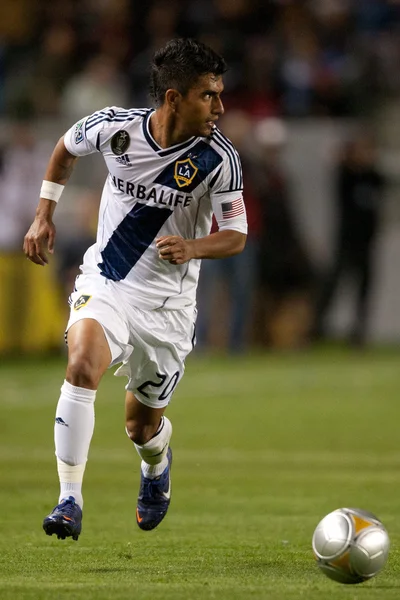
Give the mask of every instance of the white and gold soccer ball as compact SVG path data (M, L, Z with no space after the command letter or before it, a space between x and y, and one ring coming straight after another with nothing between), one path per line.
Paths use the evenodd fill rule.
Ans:
M390 543L388 533L379 519L371 513L360 509L348 508L340 508L330 513L322 519L315 529L312 540L312 547L318 566L326 576L338 582L346 584L354 584L363 582L377 575L382 569L387 561Z

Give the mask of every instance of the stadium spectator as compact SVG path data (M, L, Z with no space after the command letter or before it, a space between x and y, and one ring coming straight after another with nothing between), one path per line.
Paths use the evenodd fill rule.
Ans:
M287 139L287 129L280 119L272 118L262 120L255 125L254 138L260 149L253 177L260 200L263 237L260 245L259 258L259 274L260 290L259 315L256 321L257 325L256 338L261 344L274 347L299 347L307 343L311 320L311 314L314 271L312 264L293 214L291 187L282 159Z
M63 116L70 120L77 120L80 116L90 114L97 110L107 106L127 106L128 98L127 84L117 67L117 62L112 57L105 55L97 55L88 61L81 73L69 80L63 91L61 99L61 112Z
M1 188L0 203L1 226L0 231L0 252L20 252L22 238L29 224L30 218L37 201L37 188L40 184L47 159L49 148L47 143L38 140L30 117L15 117L9 127L4 141L0 150L0 184Z
M37 201L37 189L42 179L49 151L48 144L39 140L29 116L25 117L18 116L6 127L6 134L0 149L0 314L0 328L2 341L8 352L17 353L26 346L27 326L33 305L32 292L25 270L26 259L21 252L21 241L34 211Z
M326 276L320 297L317 303L314 335L316 339L327 337L326 320L333 300L344 277L349 276L354 287L355 297L354 315L349 338L352 343L360 345L365 343L368 323L368 304L373 281L373 271L374 253L384 199L385 179L377 163L377 149L372 136L363 130L346 143L337 166L336 181L336 202L337 222L333 263Z
M41 46L37 56L32 57L33 63L31 70L32 76L29 88L29 93L32 99L36 114L44 116L58 116L61 110L60 101L63 89L73 78L77 68L77 35L72 24L66 23L55 23L44 30Z
M141 26L144 30L146 35L146 46L136 53L132 61L129 69L131 82L131 94L134 104L141 106L146 106L149 100L147 83L149 75L148 70L148 66L156 49L163 46L167 41L173 37L177 29L178 18L179 14L176 2L168 0L157 0L148 7L148 11L143 18Z

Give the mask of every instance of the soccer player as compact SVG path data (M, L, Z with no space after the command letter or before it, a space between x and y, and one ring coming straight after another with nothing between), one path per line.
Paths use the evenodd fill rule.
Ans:
M173 427L164 412L184 371L184 360L194 345L196 309L195 298L201 258L213 259L231 256L244 250L247 231L240 161L234 146L216 127L215 122L224 112L221 96L223 89L222 75L226 70L225 61L209 47L190 39L174 39L156 53L152 62L151 91L157 108L136 109L106 108L80 120L58 142L49 161L35 218L24 240L24 251L32 262L44 266L54 248L55 230L52 218L58 200L78 157L97 152L102 154L109 171L101 199L96 243L87 250L70 301L71 311L66 330L68 364L55 417L55 445L60 486L59 503L43 522L45 533L64 539L69 536L76 540L81 532L82 510L82 482L94 425L94 403L99 382L109 367L122 363L116 374L128 376L125 401L126 431L141 458L141 480L136 512L137 525L144 530L154 529L164 517L170 502L170 477L172 457L170 442ZM213 213L220 229L210 234Z

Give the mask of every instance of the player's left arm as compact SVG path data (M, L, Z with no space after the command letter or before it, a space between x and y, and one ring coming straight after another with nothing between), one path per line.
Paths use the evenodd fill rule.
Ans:
M247 234L247 222L246 211L243 196L243 184L240 160L236 151L232 149L225 157L217 176L211 175L211 180L215 179L214 184L210 182L209 196L214 216L218 225L218 231L207 236L200 238L186 240L178 236L164 236L156 239L156 245L160 258L174 264L182 264L192 259L215 259L229 257L242 252L245 246Z
M176 265L182 264L192 259L214 259L232 256L241 252L244 248L247 236L243 232L232 230L223 230L211 234L202 238L186 240L179 236L163 236L156 239L156 245L160 258Z

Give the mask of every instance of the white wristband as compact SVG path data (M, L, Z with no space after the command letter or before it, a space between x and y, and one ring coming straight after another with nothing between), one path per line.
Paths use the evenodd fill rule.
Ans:
M54 182L43 180L40 192L40 198L45 198L57 202L60 198L65 186Z

